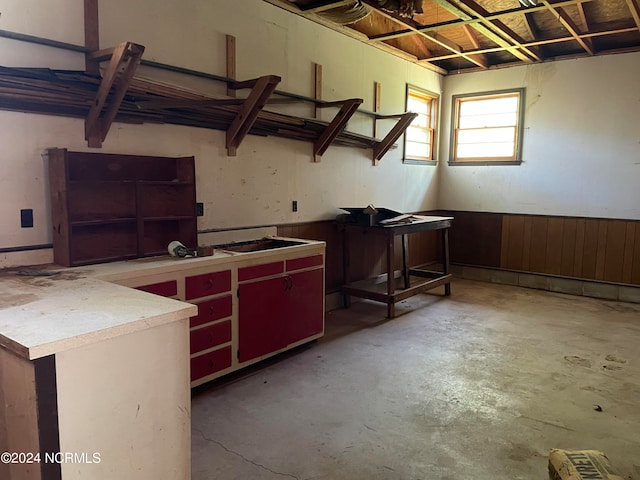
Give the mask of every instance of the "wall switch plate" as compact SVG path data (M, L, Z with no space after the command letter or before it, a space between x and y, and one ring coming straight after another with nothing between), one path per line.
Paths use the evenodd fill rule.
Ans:
M298 210L298 202L295 200L293 200L292 203L292 212L297 212Z
M199 216L204 216L204 205L202 202L198 202L197 204L196 202L196 215Z
M33 217L33 210L31 209L21 209L20 212L21 228L31 228L34 226Z

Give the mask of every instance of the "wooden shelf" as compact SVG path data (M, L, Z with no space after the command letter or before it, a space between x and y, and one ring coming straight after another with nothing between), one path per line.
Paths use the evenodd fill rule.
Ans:
M193 186L193 182L181 181L138 181L137 184L144 186L162 186L166 185L171 186Z
M193 220L193 216L166 216L162 217L144 217L143 220L145 222L159 222L174 221Z
M190 249L197 248L197 228L195 202L195 170L193 157L175 158L76 152L70 152L65 149L52 149L48 151L50 177L54 249L54 262L67 266L82 265L147 256L166 252L167 244L177 239Z
M127 223L136 222L137 218L134 217L130 218L117 218L105 219L83 220L74 220L70 222L72 227L81 227L101 225L105 225L121 223Z

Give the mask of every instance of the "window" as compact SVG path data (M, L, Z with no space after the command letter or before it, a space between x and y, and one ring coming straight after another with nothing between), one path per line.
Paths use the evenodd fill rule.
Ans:
M437 114L438 95L412 86L407 86L406 105L406 111L417 113L418 115L413 121L407 129L405 133L404 154L404 162L409 163L430 164L435 163L436 122Z
M466 95L454 95L452 109L452 139L450 153L450 164L460 163L517 164L521 163L521 149L523 122L524 89L513 89L504 91Z

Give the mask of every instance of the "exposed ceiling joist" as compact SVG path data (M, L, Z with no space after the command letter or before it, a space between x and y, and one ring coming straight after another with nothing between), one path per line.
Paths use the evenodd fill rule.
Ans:
M441 68L447 73L535 63L556 59L636 51L640 51L640 0L519 0L419 0L414 2L369 0L264 0L370 44L436 71ZM408 3L413 3L412 9L407 10Z
M500 20L488 20L485 18L491 14L473 0L460 0L460 3L466 8L467 14L461 11L446 0L436 0L438 4L449 10L446 5L451 5L451 9L460 13L456 13L460 18L467 19L475 17L481 19L482 23L472 25L477 31L496 43L501 46L514 46L519 48L507 50L513 55L526 63L530 63L534 60L539 61L541 60L534 51L526 47L522 47L524 40Z
M640 28L640 6L638 2L638 0L626 0L627 5L634 20L639 30Z
M574 41L572 35L548 40L539 40L526 43L522 46L531 47ZM599 36L603 36L620 34L636 32L638 29L634 27L632 28L626 28L597 33L584 34L578 35L582 38L591 38ZM500 47L496 47L494 48L487 48L472 52L468 52L469 54L486 53L491 53L506 50ZM624 53L638 50L632 47L630 48L623 48L609 51L609 53ZM430 58L431 61L450 59L456 58L456 55L442 55L444 56ZM576 54L575 55L567 56L567 58L576 58Z
M462 48L454 42L436 32L432 33L424 31L420 31L416 28L412 26L408 27L415 33L424 37L446 49L464 58L470 62L482 68L488 68L488 65L482 62L482 60L464 53ZM402 25L407 25L406 22L376 7L371 7L376 10L378 14L392 21ZM369 0L364 0L369 4L374 3Z
M542 0L541 3L547 7L554 15L556 15L561 24L565 27L570 34L590 56L594 56L594 48L591 39L584 39L580 37L577 26L563 8L558 8L551 4L546 0Z
M447 29L460 26L477 24L486 21L501 19L508 17L512 17L515 15L526 15L547 10L547 6L541 5L539 6L522 8L520 7L495 12L482 18L470 18L466 20L459 19L447 21L429 25L424 27L417 28L418 31L425 31L433 32L438 30ZM369 36L370 40L386 40L415 34L414 29L405 29L388 33L382 33ZM573 5L581 5L593 0L566 0L552 4L556 7L561 7Z

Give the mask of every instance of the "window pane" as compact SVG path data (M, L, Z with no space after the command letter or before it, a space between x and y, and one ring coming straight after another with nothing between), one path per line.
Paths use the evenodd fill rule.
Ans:
M514 126L509 128L480 129L470 130L462 130L458 132L458 144L473 143L513 142L515 137L515 130Z
M520 105L522 90L513 90L509 92L496 94L480 95L473 97L468 96L453 98L458 117L454 119L456 127L455 143L452 153L452 161L460 159L469 161L474 159L490 161L494 159L501 161L517 160L516 153L519 149L519 137L521 114Z
M419 115L412 121L411 126L417 126L425 128L429 127L429 119L427 116L423 115Z
M431 158L431 150L430 145L421 143L416 143L407 141L406 144L405 156L415 158L427 159Z
M462 100L460 103L460 116L481 114L498 113L513 112L517 111L519 95L507 97L490 98L475 100Z
M516 111L511 113L481 114L470 116L461 116L459 122L459 128L463 129L468 128L497 127L495 126L513 126L517 124L517 115Z
M416 128L412 128L411 126L406 130L407 140L410 141L415 141L425 143L429 143L430 141L431 132L428 130Z
M428 114L430 105L428 101L423 100L416 97L412 97L410 96L407 100L407 110L413 112L417 113Z
M432 146L433 139L436 134L435 130L437 121L436 116L438 95L416 88L407 86L406 111L418 114L404 133L404 154L405 158L415 160L432 160L434 156L433 145Z
M509 158L513 158L515 154L515 147L514 142L508 142L506 143L476 143L460 144L457 149L457 158L487 158L487 159L504 157Z

